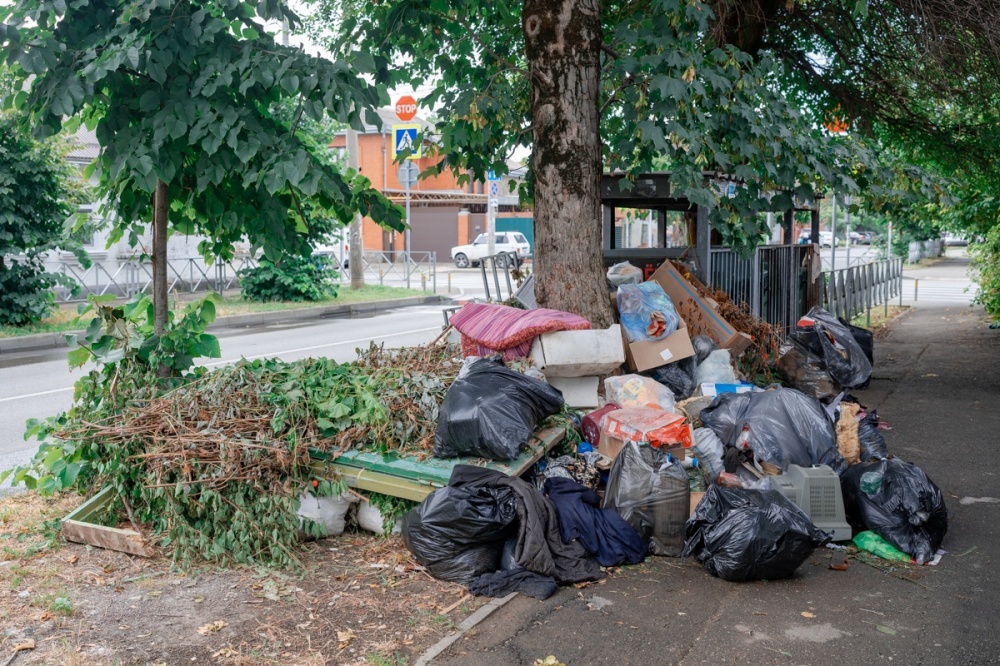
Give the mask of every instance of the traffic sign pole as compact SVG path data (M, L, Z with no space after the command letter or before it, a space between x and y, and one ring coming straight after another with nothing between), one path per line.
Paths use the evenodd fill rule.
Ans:
M489 256L494 256L496 251L495 247L496 219L498 205L499 187L500 181L493 170L487 173L488 187L488 212L487 216L488 252Z
M404 257L406 269L406 286L410 289L411 271L410 263L411 251L411 240L410 236L411 218L411 187L416 183L419 172L419 168L412 162L408 160L399 166L397 176L399 181L404 185L405 191L405 201L406 227L404 231Z

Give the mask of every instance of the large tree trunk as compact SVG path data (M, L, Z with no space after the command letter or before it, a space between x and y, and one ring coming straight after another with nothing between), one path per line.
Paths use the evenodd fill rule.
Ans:
M603 38L598 0L524 0L522 22L531 77L534 140L532 166L535 207L535 250L534 254L535 296L540 306L573 312L588 318L595 327L608 327L613 318L601 254L600 180L602 169L599 120L600 50Z
M167 277L167 231L168 209L168 184L159 180L154 197L153 241L152 254L154 326L154 331L157 336L162 336L165 330L168 308ZM163 377L169 374L169 369L162 365L157 370L159 376Z

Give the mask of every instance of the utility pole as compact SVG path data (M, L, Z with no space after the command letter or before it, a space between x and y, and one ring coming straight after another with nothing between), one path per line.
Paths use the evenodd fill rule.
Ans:
M349 268L351 289L359 289L364 287L363 252L362 218L359 212L355 211L350 227L349 242ZM348 167L356 172L360 170L359 161L358 132L352 128L348 128L346 135L346 144L348 156Z

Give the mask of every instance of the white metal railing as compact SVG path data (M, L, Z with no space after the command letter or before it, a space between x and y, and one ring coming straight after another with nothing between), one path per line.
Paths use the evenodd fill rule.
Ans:
M819 304L830 312L848 321L880 305L887 307L891 299L902 297L903 265L903 258L893 258L885 260L822 273L819 288Z

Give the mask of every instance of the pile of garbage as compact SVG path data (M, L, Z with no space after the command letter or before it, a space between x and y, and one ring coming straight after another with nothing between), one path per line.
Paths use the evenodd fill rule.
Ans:
M468 358L441 405L434 445L435 457L476 456L511 461L522 453L537 425L548 416L569 409L578 419L580 441L573 454L543 459L520 478L470 465L456 465L448 486L437 490L403 518L401 531L406 546L434 577L467 585L474 594L499 595L517 591L545 599L562 583L597 580L605 567L638 563L648 556L693 557L711 574L732 582L790 577L818 546L853 540L859 548L924 565L937 557L948 526L942 493L920 468L890 455L881 431L888 426L849 392L867 386L874 366L872 334L814 307L790 333L776 365L788 384L755 385L739 372L734 361L751 343L668 261L644 281L639 270L615 265L607 276L614 287L620 323L605 330L591 330L569 313L486 304L467 305L452 318Z

